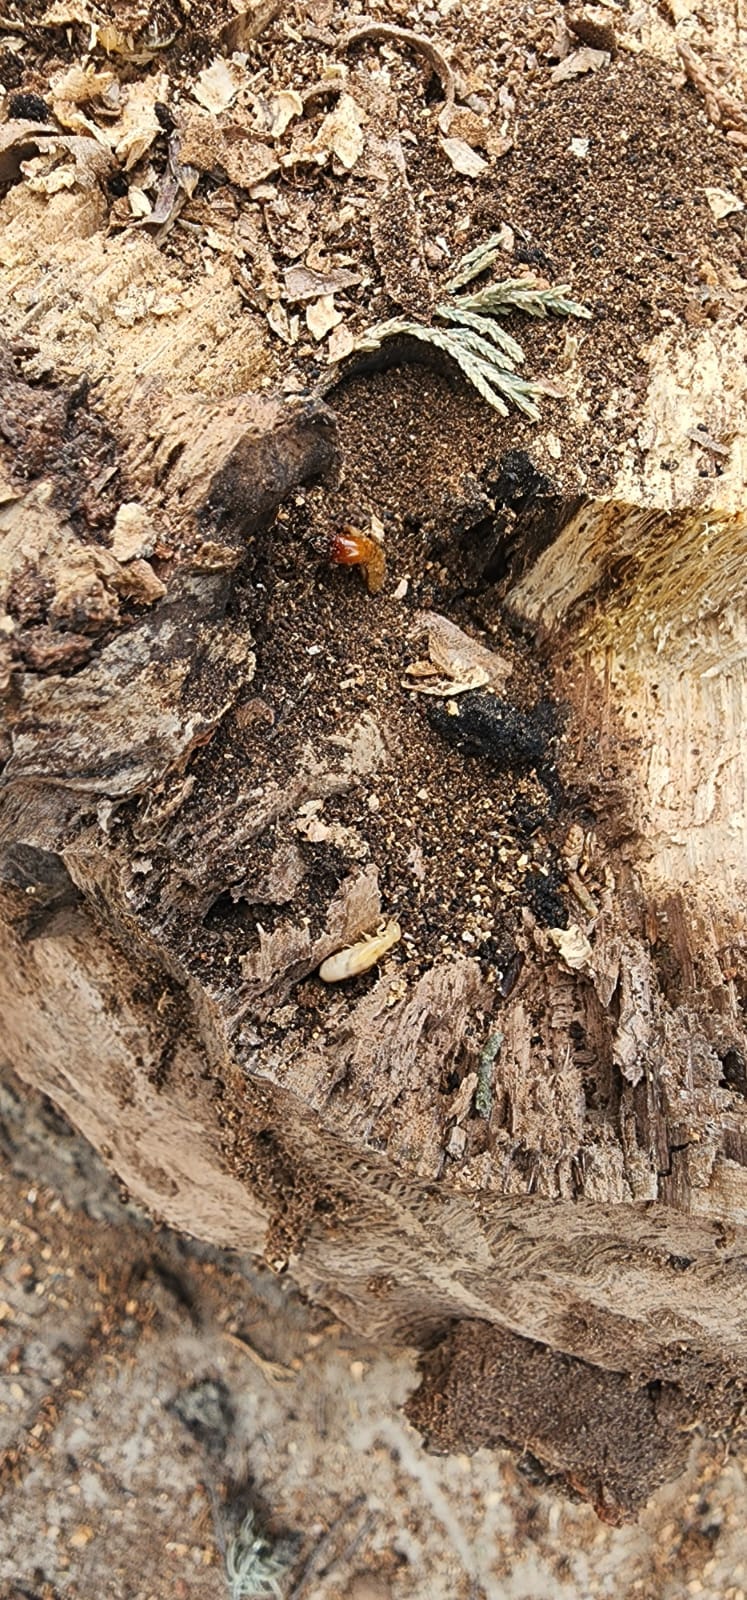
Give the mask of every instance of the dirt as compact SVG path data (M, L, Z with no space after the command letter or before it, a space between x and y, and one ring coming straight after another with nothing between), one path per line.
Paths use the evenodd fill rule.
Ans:
M416 1383L415 1353L371 1347L352 1338L255 1263L203 1248L152 1224L121 1196L92 1151L48 1105L4 1078L0 1102L3 1173L0 1195L3 1241L0 1426L3 1515L0 1536L0 1591L7 1600L188 1600L227 1596L221 1547L250 1507L271 1545L279 1540L291 1560L284 1600L418 1600L426 1593L435 1600L597 1600L613 1592L623 1600L743 1599L747 1570L742 1511L746 1486L740 1464L692 1440L684 1473L652 1498L636 1528L615 1529L537 1480L536 1463L498 1451L430 1456L398 1408Z

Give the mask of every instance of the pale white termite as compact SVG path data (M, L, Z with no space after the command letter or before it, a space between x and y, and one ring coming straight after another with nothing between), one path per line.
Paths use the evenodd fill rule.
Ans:
M392 918L381 932L370 936L366 936L354 944L331 955L319 967L319 977L326 983L340 982L359 975L368 970L380 960L401 938L401 930L398 922Z

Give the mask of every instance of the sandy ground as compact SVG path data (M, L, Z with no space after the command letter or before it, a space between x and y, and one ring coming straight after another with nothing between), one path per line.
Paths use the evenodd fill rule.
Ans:
M747 1590L744 1464L706 1452L694 1437L689 1472L654 1496L637 1526L607 1528L590 1509L546 1492L508 1452L437 1458L427 1455L397 1409L417 1380L414 1352L375 1349L356 1340L255 1263L208 1250L153 1224L126 1201L87 1145L44 1102L28 1100L6 1076L0 1098L2 1265L0 1288L2 1519L0 1530L0 1592L10 1600L67 1596L90 1600L218 1600L230 1594L222 1553L248 1509L287 1565L277 1590L285 1600L584 1600L599 1596L653 1600L743 1600Z

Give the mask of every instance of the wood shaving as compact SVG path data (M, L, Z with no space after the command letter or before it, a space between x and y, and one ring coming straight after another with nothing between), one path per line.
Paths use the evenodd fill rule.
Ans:
M341 323L331 331L327 348L327 358L330 364L335 364L344 359L352 353L355 343L354 336L350 329Z
M747 146L747 105L718 86L701 57L686 43L678 41L677 50L688 79L703 97L708 117L714 126L722 128L733 142Z
M312 150L322 154L327 152L333 155L347 172L352 169L362 154L364 147L364 138L361 127L366 114L350 94L343 92L340 96L337 106L325 117L313 141Z
M50 87L55 98L78 105L86 104L99 98L105 94L116 80L112 71L96 71L93 66L84 67L77 63L71 67L52 74L50 81Z
M599 69L610 64L610 56L608 52L595 49L584 46L583 48L573 51L550 72L550 82L556 85Z
M438 118L438 126L442 133L448 134L451 117L455 101L455 78L450 64L444 54L430 39L413 31L382 23L369 23L351 31L342 42L342 49L346 51L358 44L368 42L390 42L408 46L421 56L436 73L444 91L445 102Z
M256 131L264 136L276 139L283 135L292 120L303 114L304 102L300 94L294 90L276 90L267 96L255 96L253 102Z
M503 658L467 635L457 626L439 613L422 613L416 622L415 635L427 631L429 659L416 661L407 667L403 686L414 691L444 698L450 698L476 688L489 687L496 691L502 688L511 672L510 664Z
M343 314L334 306L334 296L330 294L322 296L317 300L308 305L305 316L306 324L314 339L318 342L343 320Z
M230 0L237 15L223 27L222 40L228 51L243 51L249 43L257 38L282 11L285 0Z
M117 158L127 171L134 167L163 131L156 115L155 106L167 100L169 84L166 74L155 74L129 86L121 116L111 130L111 141Z
M131 185L128 191L128 200L133 216L137 218L144 218L151 215L152 207L148 194L136 185Z
M85 190L95 189L108 175L113 164L111 154L94 140L83 136L58 134L50 138L39 140L39 155L20 164L30 190L50 196L64 189L79 188Z
M23 120L12 120L0 126L0 183L13 182L19 177L23 161L31 159L39 150L41 138L55 134L53 126L43 123L34 123Z
M713 217L718 221L730 215L744 210L744 203L732 192L719 187L706 187L704 192Z
M228 109L235 99L242 82L243 74L237 66L221 57L217 58L197 76L192 89L193 96L202 106L214 115L218 115Z

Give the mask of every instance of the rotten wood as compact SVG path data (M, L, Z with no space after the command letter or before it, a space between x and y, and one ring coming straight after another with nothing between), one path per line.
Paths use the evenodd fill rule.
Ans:
M452 467L480 423L479 401L450 396L440 374L413 374L345 368L334 392L342 421L318 398L282 399L264 324L223 262L174 308L170 265L142 230L102 240L107 206L99 189L41 198L15 187L3 202L10 347L0 357L0 660L5 710L0 801L3 1051L22 1077L51 1096L155 1215L213 1242L260 1253L365 1336L427 1343L455 1324L411 1413L439 1448L517 1440L611 1514L628 1514L678 1460L670 1424L730 1429L731 1410L707 1399L730 1384L736 1413L747 1340L744 1258L747 1218L744 695L744 333L737 305L723 327L683 315L649 332L644 386L620 400L604 442L619 464L605 485L599 420L568 404L569 446L555 472L562 412L515 449L513 417L479 480ZM412 618L390 591L371 597L329 586L323 542L346 494L384 498L395 481L414 499L420 459L433 463L422 528L391 515L387 536L411 585L418 555L451 597L470 596L472 630L506 635L506 675L482 725L473 695L419 723L402 706ZM482 880L444 864L425 913L420 892L437 850L429 819L485 837L516 800L528 840L536 826L566 830L546 871L530 872L522 912L500 923L518 881L497 853L490 913L504 940L455 942ZM392 297L428 306L428 266L402 144L389 127L368 134L369 171L383 181L371 252ZM400 898L403 937L386 965L322 996L318 968L387 919ZM418 807L406 869L397 853L406 797ZM695 423L706 419L723 454L704 469ZM562 1427L538 1406L550 1385L564 1389ZM416 910L435 940L426 961L409 935ZM567 385L581 384L585 356L569 341ZM318 507L311 532L291 522L296 502ZM717 261L713 293L742 294ZM536 680L552 683L553 707L525 692ZM605 393L616 394L617 366L606 348ZM589 1449L580 1456L573 1420L589 1421ZM386 245L401 211L403 260ZM483 791L459 775L485 760ZM359 415L344 410L350 383L358 383Z

